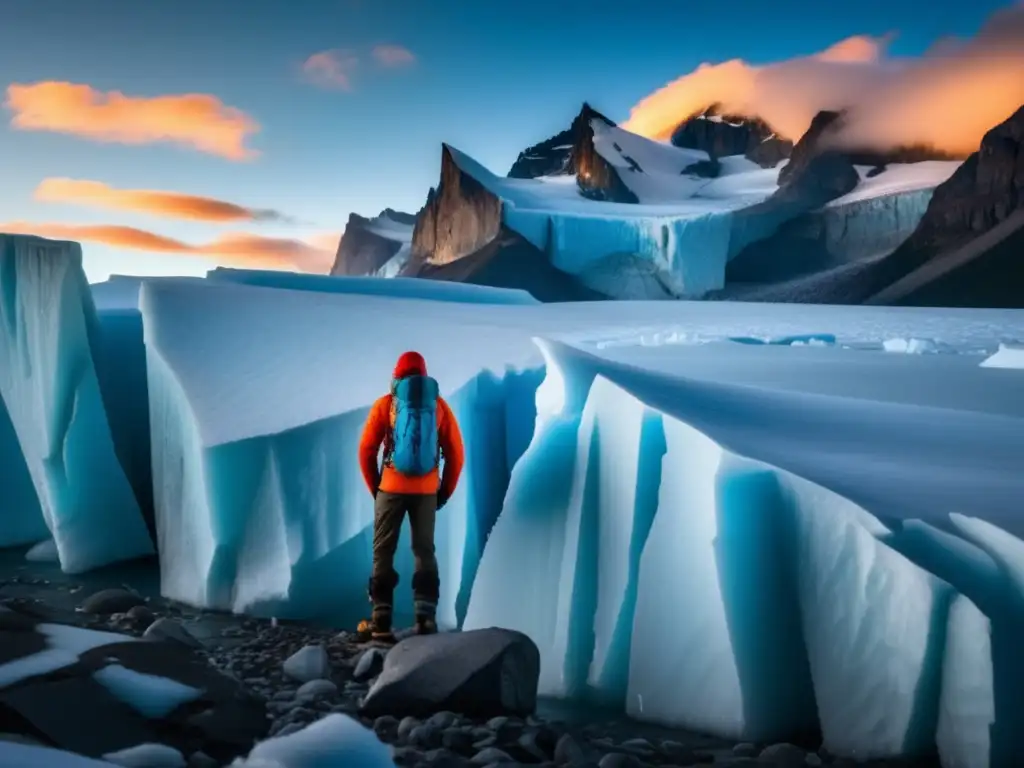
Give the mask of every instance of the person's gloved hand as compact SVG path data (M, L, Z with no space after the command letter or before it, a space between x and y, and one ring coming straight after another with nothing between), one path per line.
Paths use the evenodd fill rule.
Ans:
M442 509L447 503L449 499L449 495L443 491L438 491L437 496L437 502L436 506L438 510Z

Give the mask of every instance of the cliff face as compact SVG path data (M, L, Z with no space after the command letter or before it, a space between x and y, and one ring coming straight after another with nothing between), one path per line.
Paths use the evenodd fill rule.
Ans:
M858 300L866 300L918 269L936 271L931 262L948 259L960 262L952 272L966 277L969 273L985 273L985 279L974 277L975 296L982 296L986 284L995 303L982 305L1007 305L1005 298L995 299L996 295L1011 277L1020 285L1024 256L1018 253L1015 261L1006 239L989 245L986 237L1024 211L1024 105L1017 112L985 135L978 151L970 156L947 181L937 187L926 212L913 234L872 271L869 279L859 286ZM916 290L923 296L924 282ZM951 274L943 279L947 281L957 279ZM955 291L945 290L954 299Z
M507 177L524 179L575 173L572 154L574 140L573 129L569 128L546 140L530 147L520 153L509 172Z
M828 148L827 142L833 131L839 127L840 113L831 111L822 111L816 115L806 133L794 147L789 162L779 172L779 189L773 197L782 201L803 203L811 207L817 207L851 192L859 183L860 177L850 159L842 152Z
M478 250L496 238L501 227L502 205L500 200L459 167L451 149L443 144L440 181L438 187L430 189L425 206L417 215L412 239L410 269L414 270L419 262L439 265L449 263Z
M594 133L591 121L601 121L614 128L616 124L585 103L580 113L574 121L572 128L574 138L572 154L576 175L578 189L583 196L595 200L636 204L638 200L634 194L623 182L616 171L597 151L594 144Z
M718 104L713 104L701 112L687 119L676 128L670 142L677 147L706 151L713 159L725 156L742 155L766 168L774 167L789 156L793 148L793 142L780 136L763 120L757 117L723 114Z
M372 230L374 221L353 213L350 216L343 235L330 274L342 276L359 276L373 274L394 256L402 246L402 241L388 238ZM416 219L411 215L387 209L378 216L376 220L387 219L411 227Z

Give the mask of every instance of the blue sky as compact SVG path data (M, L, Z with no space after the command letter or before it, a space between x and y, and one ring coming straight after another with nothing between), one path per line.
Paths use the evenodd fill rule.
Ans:
M521 149L564 128L585 99L614 119L626 119L630 107L652 91L705 62L739 57L756 64L813 53L853 34L900 33L890 49L897 55L916 55L943 35L972 35L992 11L1007 4L988 0L861 0L841 3L773 2L688 3L665 0L554 0L511 3L458 0L159 0L4 0L0 27L0 87L59 80L142 98L173 94L209 94L252 117L261 127L247 142L260 156L242 162L166 143L129 145L46 131L13 130L11 109L0 110L1 222L53 222L70 225L124 225L192 243L208 242L227 230L284 238L306 238L341 231L350 211L372 216L387 206L415 213L437 176L441 141L453 144L503 174ZM276 209L296 218L298 223L214 224L32 200L35 187L48 176L99 181L117 188L158 190L210 197L256 208ZM84 242L89 278L102 279L107 273L199 274L216 261L174 253L155 254ZM355 60L350 90L320 87L303 76L303 61L324 50L344 51ZM402 46L416 57L412 64L388 67L375 62L370 51L377 45Z

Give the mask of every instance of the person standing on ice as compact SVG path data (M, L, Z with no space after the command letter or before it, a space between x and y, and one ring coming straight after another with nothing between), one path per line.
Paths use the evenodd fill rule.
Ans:
M368 589L372 610L371 619L360 623L359 632L375 640L393 642L392 622L393 594L399 578L393 563L404 518L409 515L415 565L412 583L417 634L429 634L437 631L435 618L440 586L434 543L435 516L453 494L463 467L464 451L459 427L450 407L440 395L437 381L428 376L424 357L411 350L400 356L394 369L390 393L378 399L371 408L360 442L359 457L362 474L375 501L372 569ZM378 452L383 444L383 467L378 468ZM444 460L443 476L439 473L442 456Z

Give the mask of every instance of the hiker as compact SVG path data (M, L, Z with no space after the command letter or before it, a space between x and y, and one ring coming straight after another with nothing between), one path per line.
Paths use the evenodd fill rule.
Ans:
M378 399L372 406L360 441L359 458L362 474L374 500L373 564L367 592L372 606L371 620L360 623L359 632L379 641L394 642L392 628L393 594L399 578L393 564L404 516L409 515L415 565L412 586L414 595L415 629L418 634L436 633L436 608L439 597L439 575L435 556L434 533L436 511L443 508L455 490L463 466L464 454L460 431L452 410L439 393L438 382L428 376L424 357L412 350L400 356L394 369L390 393ZM378 452L383 444L383 469L378 469ZM443 476L438 477L441 457L445 458Z

